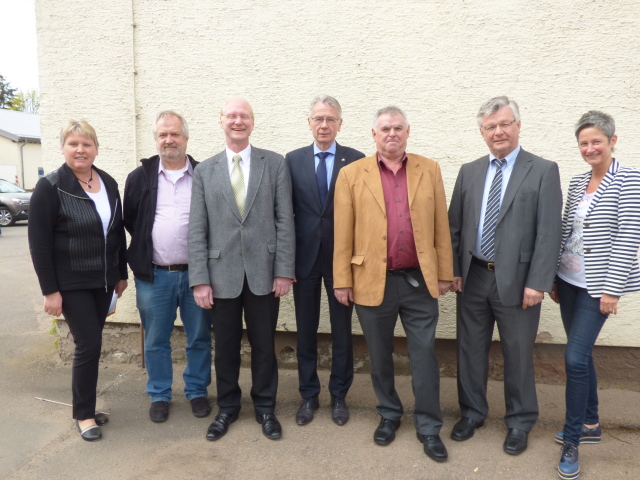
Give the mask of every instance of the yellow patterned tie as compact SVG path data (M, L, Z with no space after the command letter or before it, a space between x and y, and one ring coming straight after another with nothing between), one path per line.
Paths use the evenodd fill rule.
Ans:
M245 189L243 172L239 164L242 158L239 154L235 154L233 158L234 164L231 175L231 184L238 208L241 216L244 216L245 196Z

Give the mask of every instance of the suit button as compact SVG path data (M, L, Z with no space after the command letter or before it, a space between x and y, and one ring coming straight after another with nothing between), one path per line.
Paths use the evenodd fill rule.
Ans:
M385 240L387 239L387 236L383 236L382 239Z
M590 224L589 223L585 223L584 226L585 227L589 227Z
M591 250L591 248L585 248L586 253L587 252L590 252Z
M381 260L385 263L388 261L386 260L388 259L384 258Z
M244 229L244 225L240 225L242 226L239 228Z
M319 236L315 237L319 240L321 240L321 236Z

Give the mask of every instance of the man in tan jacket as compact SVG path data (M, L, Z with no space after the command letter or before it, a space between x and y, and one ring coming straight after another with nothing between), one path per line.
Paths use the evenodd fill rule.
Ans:
M375 115L372 133L377 149L376 154L342 168L336 183L335 196L334 290L337 299L345 305L354 302L370 354L372 383L379 402L377 409L382 418L374 434L374 442L385 446L393 441L403 413L403 407L394 386L393 347L394 328L399 315L406 333L415 399L414 422L419 440L424 444L424 452L439 463L447 460L447 451L439 435L442 419L439 401L439 369L434 347L438 312L438 296L446 293L453 279L453 260L445 194L440 168L436 161L405 152L410 129L406 116L399 107L391 106L379 110Z

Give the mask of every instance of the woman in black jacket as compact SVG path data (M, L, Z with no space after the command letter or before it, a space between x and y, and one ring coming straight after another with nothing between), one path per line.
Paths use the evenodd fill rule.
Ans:
M31 198L30 217L28 232L31 255L44 298L44 312L54 316L64 315L74 338L75 348L72 374L73 416L82 438L88 441L99 440L102 435L99 426L107 422L108 417L95 411L97 380L103 328L114 293L119 297L127 287L126 242L121 210L121 202L117 184L111 176L93 166L98 150L98 140L94 129L84 120L70 120L62 129L60 135L61 149L65 162L60 168L39 180Z

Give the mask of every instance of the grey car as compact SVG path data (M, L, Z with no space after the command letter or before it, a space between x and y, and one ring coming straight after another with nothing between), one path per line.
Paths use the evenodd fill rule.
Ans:
M15 225L15 221L28 219L30 201L31 193L8 181L0 179L0 227Z

